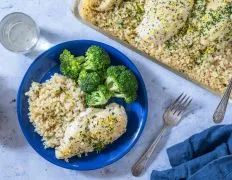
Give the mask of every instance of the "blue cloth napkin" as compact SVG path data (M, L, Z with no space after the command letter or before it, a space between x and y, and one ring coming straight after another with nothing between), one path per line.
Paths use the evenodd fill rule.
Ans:
M193 180L232 180L232 125L221 125L212 127L198 134L194 135L188 139L183 142L173 146L168 149L167 151L169 159L172 169L167 170L163 171L158 171L154 170L151 175L151 180L186 180L184 179Z

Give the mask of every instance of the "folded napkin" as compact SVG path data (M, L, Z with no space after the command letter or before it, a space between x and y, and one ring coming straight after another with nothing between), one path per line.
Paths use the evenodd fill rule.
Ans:
M151 180L186 180L184 179L193 180L232 180L232 125L221 125L219 126L215 126L204 131L191 137L183 142L173 146L167 150L168 155L169 159L172 169L167 170L163 171L158 171L154 170L151 175Z

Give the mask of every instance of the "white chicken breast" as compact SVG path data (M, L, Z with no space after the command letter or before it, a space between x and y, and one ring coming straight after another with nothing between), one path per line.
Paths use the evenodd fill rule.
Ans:
M222 39L225 37L229 37L229 35L227 35L231 32L232 22L232 9L230 3L227 4L224 2L220 4L217 2L214 6L212 5L208 7L205 14L196 25L201 33L201 37L200 42L203 48L207 46L212 42L218 39Z
M95 114L94 118L91 118L89 124L89 128L91 139L92 139L94 144L98 146L103 146L111 143L117 139L126 131L127 121L127 116L124 107L117 105L119 104L112 103L106 107L106 109Z
M155 44L162 44L176 34L184 25L190 13L193 6L194 2L193 0L149 0L146 2L145 9L145 14L141 23L137 28L136 31L140 38L146 41L150 41L154 43Z
M64 137L61 142L61 145L57 148L55 152L58 159L67 159L76 155L80 156L81 154L91 152L95 150L100 150L106 145L111 143L117 139L126 131L127 121L127 116L124 108L117 104L113 103L109 105L104 109L98 109L90 108L86 110L86 112L80 114L80 116L75 119L66 129Z
M89 131L87 131L88 123L88 118L86 117L92 116L90 115L96 112L96 110L91 108L90 108L83 112L73 121L73 122L69 124L65 131L64 137L63 138L60 143L60 146L55 150L55 154L58 159L67 159L71 157L76 155L80 155L83 153L87 152L91 152L94 150L91 144L88 140L89 135Z

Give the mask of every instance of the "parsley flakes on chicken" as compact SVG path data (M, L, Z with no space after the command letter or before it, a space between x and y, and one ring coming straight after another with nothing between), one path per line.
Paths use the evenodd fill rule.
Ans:
M137 28L136 30L139 36L144 40L151 41L155 43L156 44L161 44L172 37L173 36L183 27L191 11L193 4L193 0L155 0L157 1L152 0L148 0L147 4L145 7L145 14L143 19L141 23Z
M127 122L127 116L124 107L121 106L115 103L108 105L105 109L89 108L78 117L71 123L69 125L66 129L64 137L61 142L61 144L56 150L56 157L59 159L63 159L67 160L69 158L77 155L80 156L84 153L88 153L95 150L99 152L107 145L112 143L116 140L123 134L126 132Z

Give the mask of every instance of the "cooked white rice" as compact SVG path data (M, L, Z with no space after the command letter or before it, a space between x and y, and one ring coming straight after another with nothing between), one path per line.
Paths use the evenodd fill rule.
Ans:
M52 148L59 146L61 138L63 138L65 130L68 124L74 120L81 112L85 110L84 94L73 80L59 74L55 74L52 78L44 83L40 84L36 82L33 82L31 88L26 94L29 98L29 115L30 121L34 126L37 133L43 137L42 139L44 143L45 148L51 147Z

